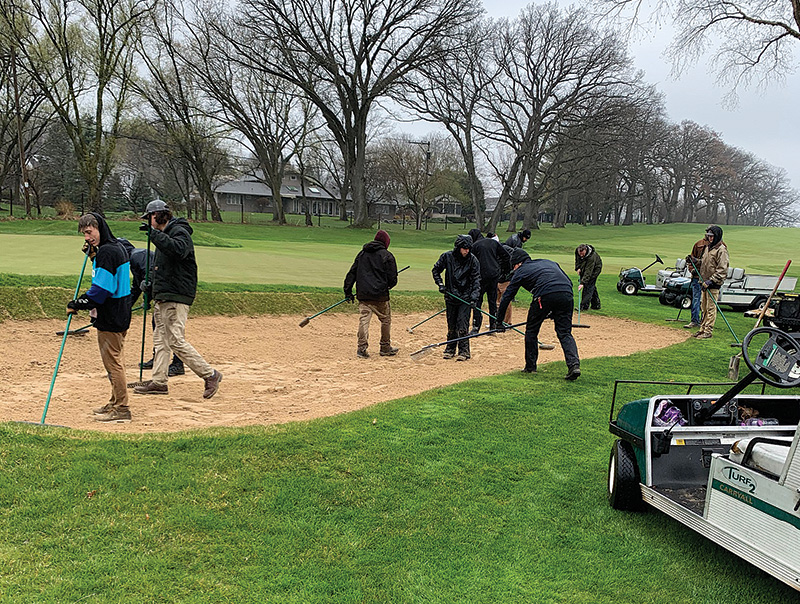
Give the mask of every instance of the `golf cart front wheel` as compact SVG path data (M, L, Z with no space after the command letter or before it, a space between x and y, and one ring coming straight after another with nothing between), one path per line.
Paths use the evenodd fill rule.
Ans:
M607 494L609 503L612 508L617 510L636 511L642 509L643 505L640 487L640 477L636 460L632 445L628 442L618 439L613 446L609 461Z
M626 282L622 287L622 293L626 295L634 295L637 293L638 289L637 285L632 282Z

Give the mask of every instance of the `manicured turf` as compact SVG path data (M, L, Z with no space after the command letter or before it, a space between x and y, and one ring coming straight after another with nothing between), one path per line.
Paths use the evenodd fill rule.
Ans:
M564 382L564 362L552 363L533 376L516 373L465 383L328 419L271 427L199 431L185 434L114 436L12 424L0 425L0 603L81 602L470 602L672 604L740 602L769 604L796 600L794 591L659 513L631 514L612 511L605 501L607 459L613 439L606 427L614 378L724 381L733 338L719 317L715 338L622 358L585 360L579 382ZM208 241L233 240L242 248L200 248L203 286L192 313L304 312L337 300L346 267L369 233L334 227L311 229L209 225ZM35 223L1 223L0 285L0 319L61 316L82 260L79 237L66 231L34 236ZM572 275L572 249L581 241L595 242L602 255L642 266L652 248L665 258L684 256L703 226L669 225L660 227L546 229L534 235L533 255L556 257ZM440 308L441 298L431 291L429 266L454 233L400 233L391 239L400 266L406 251L420 253L419 292L404 281L392 301L396 309ZM599 282L604 314L663 324L679 312L645 296L627 297L615 292L616 270L609 268ZM784 265L782 246L765 247L758 233L730 228L731 253L737 266L777 273ZM208 279L204 266L215 253L241 259L248 253L265 255L266 274L296 274L304 280L283 282L255 279L254 258L227 266L226 279ZM740 340L753 321L723 308ZM665 391L652 388L621 392L622 401ZM795 230L766 231L780 241L796 241ZM297 243L285 233L298 230L314 240ZM307 271L324 256L328 273ZM136 223L120 224L119 234L136 233ZM10 236L6 225L33 230ZM60 254L71 270L57 272ZM593 312L581 317L591 326Z

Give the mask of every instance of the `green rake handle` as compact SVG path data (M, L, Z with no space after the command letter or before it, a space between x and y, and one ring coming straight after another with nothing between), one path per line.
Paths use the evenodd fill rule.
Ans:
M63 353L73 314L71 312L68 316L55 368L52 377L40 424L44 425L56 379ZM87 262L89 257L85 255L84 260L74 294L73 299L77 298Z
M457 296L450 291L446 291L447 294L459 301L467 305L485 315L493 320L498 321L496 317L476 306ZM526 335L521 331L513 326L507 326L506 324L506 328L512 329L522 335Z

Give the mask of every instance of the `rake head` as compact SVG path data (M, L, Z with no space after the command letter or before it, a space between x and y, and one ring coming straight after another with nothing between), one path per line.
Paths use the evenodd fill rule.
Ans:
M419 360L429 355L438 345L433 345L431 346L427 346L421 349L410 354L410 357L415 360Z
M310 317L305 317L299 324L299 325L301 328L307 325L310 321Z

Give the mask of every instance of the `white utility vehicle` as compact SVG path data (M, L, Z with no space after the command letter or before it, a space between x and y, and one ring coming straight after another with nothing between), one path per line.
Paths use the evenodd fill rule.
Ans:
M800 591L800 396L765 394L765 384L786 389L800 385L800 344L787 333L766 326L749 332L742 343L742 356L751 372L722 395L694 394L697 384L669 382L668 387L687 386L685 394L660 395L627 403L614 415L614 405L619 384L652 384L657 383L620 380L615 383L609 430L619 438L613 444L609 463L608 500L614 509L637 510L648 504ZM744 394L744 390L758 379L762 382L760 394ZM705 384L706 388L722 384Z

